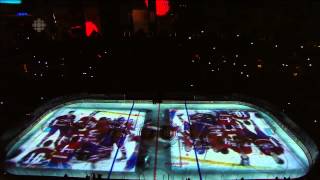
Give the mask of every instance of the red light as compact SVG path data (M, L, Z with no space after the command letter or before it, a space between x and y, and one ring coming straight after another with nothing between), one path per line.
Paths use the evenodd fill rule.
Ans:
M86 21L85 24L86 32L86 36L89 37L90 37L93 32L99 32L99 30L96 25L97 24L95 24L91 21Z
M156 2L156 15L159 16L163 16L167 15L167 12L168 14L170 8L169 4L169 0L155 0ZM148 7L148 0L145 0L146 7Z

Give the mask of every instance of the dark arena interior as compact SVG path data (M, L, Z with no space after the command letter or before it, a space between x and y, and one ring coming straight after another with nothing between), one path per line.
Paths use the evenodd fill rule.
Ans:
M320 119L317 114L320 100L320 23L320 0L94 0L0 0L0 160L0 179L9 180L28 179L32 180L89 179L150 179L167 180L181 179L185 180L262 179L290 179L315 180L320 178L318 149L320 142Z

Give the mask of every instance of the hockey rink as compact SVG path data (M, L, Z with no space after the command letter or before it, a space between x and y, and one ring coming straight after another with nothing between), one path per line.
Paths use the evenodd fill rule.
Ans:
M89 101L77 101L64 104L44 113L19 136L9 147L6 160L6 165L8 172L17 175L64 176L82 177L92 173L101 174L103 178L120 179L184 179L188 178L197 179L201 176L202 179L239 179L243 178L264 179L274 179L274 177L300 177L307 174L310 164L302 144L289 130L270 114L247 104L234 101L230 102L226 101L204 102L165 101L160 104L149 101L123 101L91 100Z

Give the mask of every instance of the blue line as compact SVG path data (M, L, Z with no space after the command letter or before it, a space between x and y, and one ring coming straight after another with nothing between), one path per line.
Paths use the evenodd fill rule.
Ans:
M201 174L200 167L198 159L196 145L195 147L194 142L195 142L191 134L191 122L189 118L189 115L187 105L185 100L185 107L186 111L189 124L190 134L190 138L191 138L193 142L192 141L193 145L195 154L197 165L198 172L200 179L201 180L202 180L202 176Z
M111 176L115 161L119 151L119 147L118 145L116 153L113 160L111 167L108 174L108 178L106 179L110 179L110 175ZM134 100L132 106L133 107L131 107L129 115L126 123L129 123L127 122L131 119L130 118L134 105ZM122 141L123 137L119 139L118 144Z
M156 137L156 142L155 153L154 168L153 177L154 175L154 180L156 180L157 162L158 153L159 135L159 130L157 130ZM158 105L158 111L157 124L157 128L161 128L159 127L160 125L160 102Z

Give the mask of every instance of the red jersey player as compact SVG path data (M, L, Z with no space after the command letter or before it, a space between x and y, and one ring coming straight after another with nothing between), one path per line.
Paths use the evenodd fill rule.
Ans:
M90 116L85 116L81 118L80 119L79 121L75 122L75 126L76 125L78 129L82 129L92 126L94 126L97 122L96 118L94 116L100 111L93 111L93 112L88 115Z
M252 153L252 149L251 142L252 142L249 136L247 136L248 129L236 120L233 113L227 112L221 111L223 112L219 112L219 116L216 124L209 126L208 138L212 147L215 151L224 153L224 154L228 153L229 148L236 152L240 154L241 158L240 165L249 165L249 159L248 154Z
M69 161L76 155L76 151L80 148L82 144L80 139L79 136L73 136L70 141L65 141L61 143L56 147L54 153L53 151L52 156L49 164L48 165L48 166L53 167L61 167L62 165L62 168L70 168L70 166Z
M52 153L54 150L48 147L52 144L52 140L50 140L43 143L43 147L38 148L30 152L22 158L19 162L21 164L29 167L40 166L46 166L52 157Z
M73 111L69 111L67 115L60 116L56 118L52 121L50 122L49 127L50 129L48 133L41 141L38 146L42 144L44 142L51 136L57 132L59 129L59 135L55 142L55 146L57 146L62 138L63 137L67 137L69 138L72 134L72 129L73 121L74 121L76 117L73 113L75 112Z
M255 128L256 134L253 134L256 136L254 136L255 138L253 142L259 149L262 153L268 156L270 156L274 159L276 163L280 164L284 164L284 160L283 160L278 156L284 153L284 150L279 141L272 137L267 135L262 131L259 128L254 122L252 122Z

